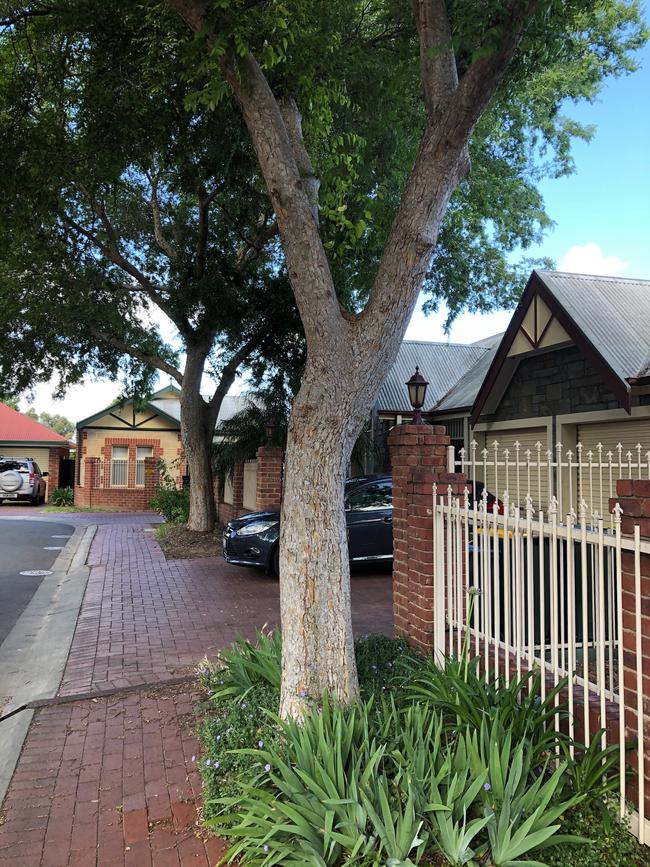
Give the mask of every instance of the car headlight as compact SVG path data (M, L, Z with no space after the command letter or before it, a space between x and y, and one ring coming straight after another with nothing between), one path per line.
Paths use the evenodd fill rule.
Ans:
M248 536L260 534L268 530L277 525L277 521L273 520L268 521L254 521L248 524L236 531L238 536Z

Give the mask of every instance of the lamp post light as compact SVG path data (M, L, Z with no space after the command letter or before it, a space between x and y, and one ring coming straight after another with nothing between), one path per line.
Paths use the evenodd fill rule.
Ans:
M406 384L408 389L409 399L414 411L412 422L414 424L425 424L422 418L421 410L424 405L428 383L420 373L417 365L414 374Z
M264 427L267 443L271 443L275 436L276 428L276 424L270 420L265 423Z

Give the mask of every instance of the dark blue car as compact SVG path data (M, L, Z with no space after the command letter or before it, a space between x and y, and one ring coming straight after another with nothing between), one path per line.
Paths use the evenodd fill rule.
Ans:
M345 484L345 502L350 562L360 562L392 559L393 553L392 526L392 478L388 474L350 478ZM247 566L258 566L278 575L280 516L279 512L256 512L234 519L227 524L223 537L223 550L226 561L233 564Z

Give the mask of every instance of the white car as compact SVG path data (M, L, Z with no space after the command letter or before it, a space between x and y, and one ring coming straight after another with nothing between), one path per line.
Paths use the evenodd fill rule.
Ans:
M35 506L45 502L47 472L43 473L36 462L32 459L26 457L0 456L0 501L9 500L13 501L28 500L31 505Z

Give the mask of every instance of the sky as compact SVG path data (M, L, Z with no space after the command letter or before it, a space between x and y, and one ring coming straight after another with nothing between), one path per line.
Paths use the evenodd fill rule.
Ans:
M631 75L612 80L605 86L596 103L570 106L566 112L579 121L597 126L595 134L590 143L576 142L572 148L577 172L569 177L542 181L540 185L548 213L555 223L540 245L526 251L526 256L551 257L558 270L582 273L645 278L650 279L650 44L637 55L642 67ZM76 422L99 411L116 399L120 391L118 383L87 380L84 384L71 388L63 400L53 400L53 383L38 385L32 394L19 402L22 411L32 406L39 412L61 413ZM445 310L426 317L418 304L406 334L407 339L432 340L468 343L504 331L512 312L502 311L485 315L464 313L455 322L448 337L444 332ZM175 330L162 313L158 322L166 337L172 337ZM239 378L233 387L235 392L246 388L246 378ZM159 384L167 385L166 376Z

